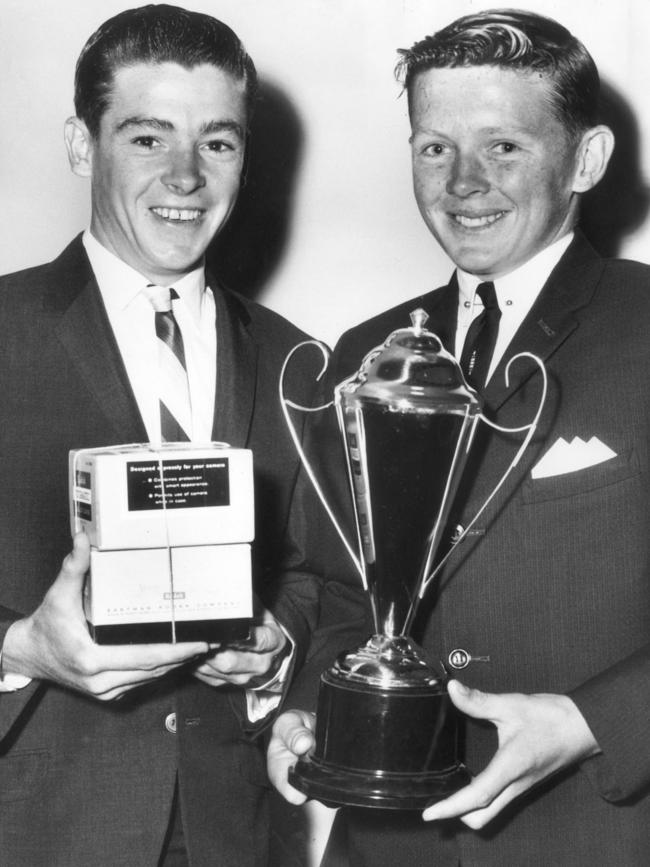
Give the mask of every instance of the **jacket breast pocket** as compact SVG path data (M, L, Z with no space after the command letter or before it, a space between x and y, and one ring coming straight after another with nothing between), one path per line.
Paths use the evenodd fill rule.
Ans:
M39 789L48 772L50 761L50 756L48 750L26 750L13 753L0 759L0 803L9 803L26 799L32 797Z
M638 475L641 471L640 461L636 452L632 449L610 459L589 467L571 472L548 477L535 479L527 477L521 489L521 495L524 503L537 503L584 494L615 484Z

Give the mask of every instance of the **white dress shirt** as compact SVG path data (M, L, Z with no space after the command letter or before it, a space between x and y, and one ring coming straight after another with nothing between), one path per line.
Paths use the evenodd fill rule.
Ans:
M514 271L493 281L501 314L497 339L486 381L490 379L497 365L505 353L512 339L536 300L552 271L568 247L573 237L571 232L549 246ZM467 332L474 318L483 311L483 305L476 291L477 286L483 281L475 275L456 269L459 288L459 302L457 328L455 340L455 357L460 359Z
M144 290L150 281L109 251L87 231L83 234L83 243L90 261L150 442L161 443L160 414L157 382L158 360L158 340L155 330L155 311ZM192 442L209 443L212 438L216 385L216 353L215 302L212 293L205 285L203 265L164 288L174 288L179 297L172 302L172 309L183 338L192 412Z

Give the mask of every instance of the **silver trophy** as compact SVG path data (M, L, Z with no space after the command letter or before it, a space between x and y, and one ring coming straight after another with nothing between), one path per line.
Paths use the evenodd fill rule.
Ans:
M306 344L316 344L327 355L323 345L311 340L294 348L287 358L280 383L281 403L293 438L309 476L357 568L373 609L374 633L364 646L343 655L320 678L315 750L310 757L299 761L289 777L293 786L324 803L400 809L420 809L465 785L470 778L458 754L458 720L448 695L446 673L429 665L409 635L419 602L455 547L472 527L519 460L534 433L546 396L546 374L540 359L523 352L542 368L543 386L539 407L532 424L507 430L484 418L478 396L467 384L455 359L425 326L427 314L418 309L411 314L412 326L392 332L383 345L367 354L358 372L334 388L334 403L343 440L355 515L359 556L355 552L325 498L297 436L289 409L307 410L284 397L284 372L294 353ZM527 432L513 462L465 531L442 557L436 557L479 419L503 432Z

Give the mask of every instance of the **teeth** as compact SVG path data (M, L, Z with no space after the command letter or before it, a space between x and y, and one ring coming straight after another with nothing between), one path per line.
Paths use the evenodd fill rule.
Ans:
M499 212L499 213L478 217L470 217L459 214L454 215L454 219L463 226L469 228L478 228L492 224L501 218L505 212Z
M174 221L190 221L198 219L202 212L198 209L183 209L154 207L152 211L164 219Z

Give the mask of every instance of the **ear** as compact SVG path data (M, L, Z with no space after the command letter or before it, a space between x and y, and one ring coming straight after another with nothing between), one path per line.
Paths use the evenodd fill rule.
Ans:
M77 117L71 117L66 122L64 128L64 137L71 169L76 175L83 177L90 177L92 170L92 159L93 141L85 123Z
M588 130L584 133L577 149L576 173L574 179L573 192L583 193L594 187L604 175L615 144L614 136L609 126L599 125Z
M248 172L250 161L250 130L246 134L244 145L244 153L242 161L242 166L240 174L240 186L241 188L245 187L248 179Z

